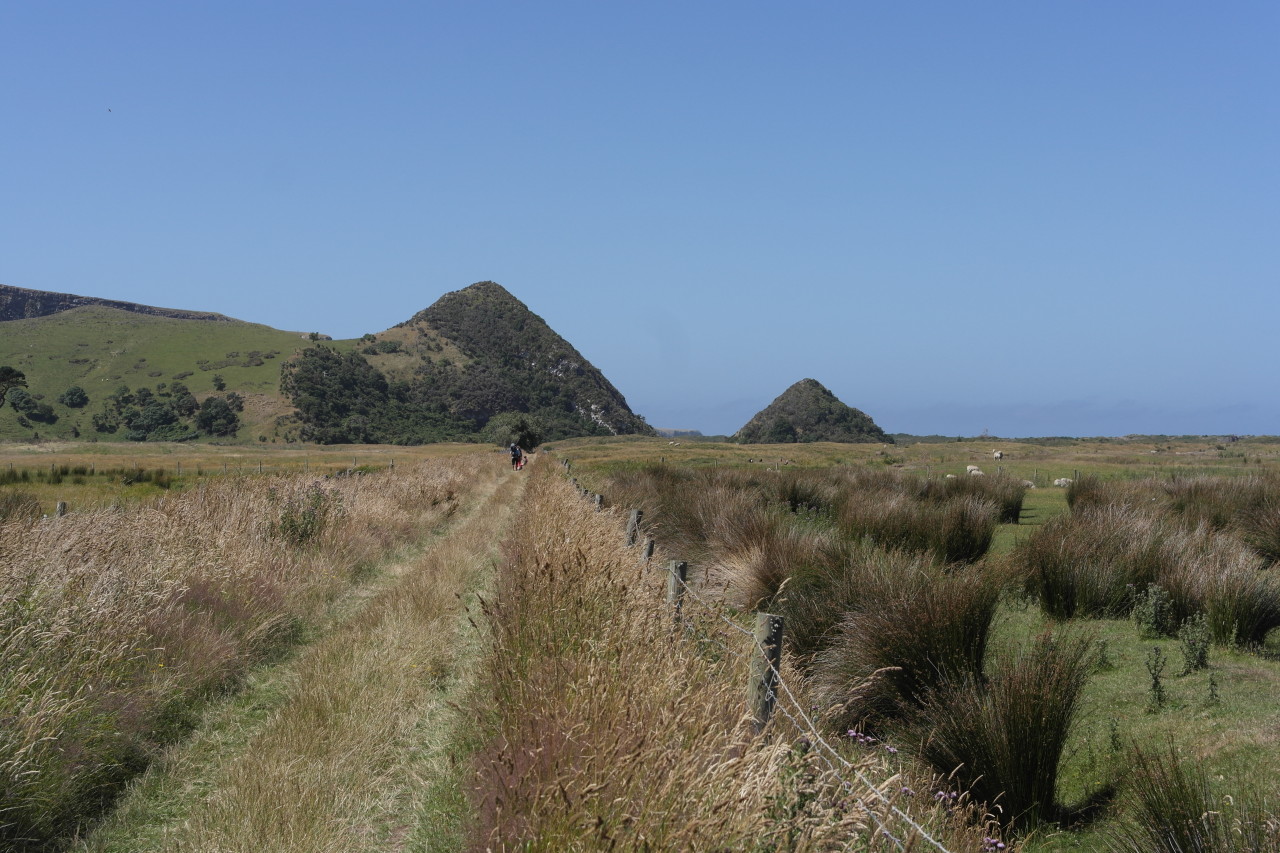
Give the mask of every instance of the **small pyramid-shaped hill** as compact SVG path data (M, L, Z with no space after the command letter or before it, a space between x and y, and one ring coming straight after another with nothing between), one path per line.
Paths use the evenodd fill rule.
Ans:
M733 438L740 443L790 443L823 441L849 443L892 443L892 439L863 412L844 404L830 391L814 379L803 379L787 389L768 406L753 417Z

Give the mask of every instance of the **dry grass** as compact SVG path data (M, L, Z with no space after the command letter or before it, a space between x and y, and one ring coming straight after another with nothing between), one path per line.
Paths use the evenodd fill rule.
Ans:
M174 818L145 844L104 837L88 850L205 850L376 851L403 849L413 843L431 778L450 772L442 756L448 732L440 721L453 715L445 702L468 682L458 634L468 627L461 617L463 594L471 590L492 560L492 551L523 480L508 477L499 490L427 550L393 569L372 598L342 625L307 648L288 668L287 685L278 708L239 748L216 756L210 765L198 768L206 790L179 819Z
M488 746L477 756L477 798L482 822L474 847L501 850L595 850L599 849L748 850L889 849L880 824L904 838L912 833L866 788L847 789L798 738L802 735L781 717L757 738L744 714L749 645L714 615L703 623L686 609L687 629L673 632L672 616L663 605L664 576L647 568L622 542L621 518L610 512L596 513L562 480L543 472L528 486L527 519L498 576L497 599L488 607L495 635L471 708L488 736ZM982 830L963 825L931 801L918 814L956 850L981 850ZM893 793L907 787L881 754L853 755L864 771ZM783 674L799 684L801 679L787 663Z
M111 799L124 781L146 766L161 745L187 732L204 700L236 683L249 666L284 649L332 597L389 550L449 515L480 461L324 481L304 476L232 478L126 510L106 509L42 521L12 521L0 527L0 719L7 720L0 748L0 838L13 849L35 848L69 834ZM309 508L323 511L304 537L282 535L290 519L305 519Z

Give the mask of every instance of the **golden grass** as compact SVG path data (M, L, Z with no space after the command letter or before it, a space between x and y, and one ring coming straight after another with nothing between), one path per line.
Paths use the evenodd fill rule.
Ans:
M206 791L185 813L148 839L113 837L90 844L87 850L233 850L348 851L402 849L419 833L416 825L430 777L449 772L443 750L448 732L441 719L452 715L445 701L467 683L467 668L459 665L461 596L475 585L491 561L491 546L524 480L508 477L491 498L428 549L393 570L375 595L343 624L310 647L287 668L287 685L278 707L237 750L222 753L197 771L206 779Z
M491 460L480 456L366 476L328 480L296 475L230 478L126 509L102 509L41 521L14 521L0 526L0 718L7 722L0 745L0 839L13 846L42 843L69 834L111 798L122 782L144 767L161 745L187 731L203 701L237 682L251 664L285 649L330 600L390 549L446 518ZM303 526L306 536L284 535L309 513L315 523Z

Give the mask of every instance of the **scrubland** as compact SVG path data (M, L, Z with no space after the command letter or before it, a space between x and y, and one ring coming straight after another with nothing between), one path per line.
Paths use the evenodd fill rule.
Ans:
M1002 841L1037 849L1279 849L1277 762L1268 744L1279 718L1280 668L1273 659L1280 617L1280 582L1275 565L1280 478L1263 466L1228 476L1180 471L1175 476L1083 477L1058 494L1062 512L1045 513L1046 497L1005 476L943 478L897 464L883 468L873 464L809 468L646 465L635 460L575 467L575 473L619 507L641 507L653 535L695 564L695 583L731 611L761 609L782 615L797 688L820 712L824 736L894 743L914 771L945 775L1003 829ZM1039 524L1006 534L1000 551L990 552L997 524L1021 517L1012 488L1034 498Z

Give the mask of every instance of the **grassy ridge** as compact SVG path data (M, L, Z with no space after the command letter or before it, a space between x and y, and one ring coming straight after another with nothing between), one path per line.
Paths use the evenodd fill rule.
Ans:
M39 318L7 321L0 325L0 363L24 372L32 395L41 394L59 417L55 424L34 423L30 429L21 427L10 407L0 408L0 440L28 440L37 432L43 437L70 438L76 425L85 439L95 435L89 417L100 409L102 399L122 383L134 389L181 381L199 398L214 392L213 375L222 375L229 390L235 390L249 398L240 439L256 441L259 433L271 437L271 421L292 407L282 404L279 392L280 364L310 343L303 335L245 322L180 319L146 315L100 306L86 306ZM71 409L56 402L57 396L74 384L84 388L92 401L82 409ZM332 347L349 348L352 342L329 342ZM119 441L122 437L103 434L102 441Z

